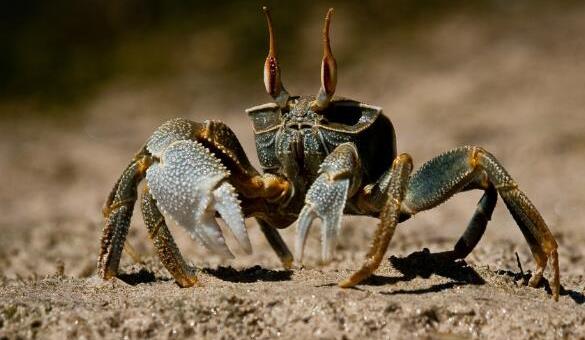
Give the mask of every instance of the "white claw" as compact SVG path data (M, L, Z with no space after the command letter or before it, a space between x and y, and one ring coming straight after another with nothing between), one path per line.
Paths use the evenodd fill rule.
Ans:
M295 257L299 263L302 263L304 253L304 249L310 227L313 221L317 216L317 215L310 205L305 205L302 210L300 214L298 219L297 234L295 245Z
M219 213L243 249L248 254L252 254L252 248L245 226L242 211L233 186L227 182L224 182L216 189L213 192L215 203L214 207Z
M226 258L235 258L227 246L221 230L215 218L215 212L209 206L203 214L194 219L194 223L187 227L192 237L202 243L205 247L213 252Z
M333 213L324 220L324 225L321 230L322 238L322 262L327 263L331 261L333 257L333 254L337 243L341 222L340 224L340 219L342 212L338 213Z
M243 215L233 187L225 180L229 174L217 158L198 142L184 140L171 143L161 154L160 162L154 164L147 170L146 177L147 183L159 209L166 218L171 219L189 232L191 236L211 251L219 255L233 259L233 255L227 246L221 230L216 222L215 211L218 211L246 252L251 252L251 247L245 227Z
M341 219L347 198L349 187L349 179L330 180L326 174L322 174L314 182L307 193L304 206L299 215L298 224L297 235L295 247L295 256L300 263L302 262L303 253L309 229L315 219L320 218L322 222L321 231L322 236L321 240L322 246L322 262L326 263L332 260L341 224Z

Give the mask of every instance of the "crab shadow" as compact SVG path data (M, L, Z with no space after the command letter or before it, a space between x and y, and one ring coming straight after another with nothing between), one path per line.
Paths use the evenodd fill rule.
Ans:
M561 286L560 296L568 295L575 303L580 305L585 303L585 295L582 293L574 290L566 289L565 288Z
M230 266L228 267L219 267L215 269L207 268L202 270L202 272L213 276L224 281L243 283L250 283L262 281L265 282L287 281L291 279L293 272L292 270L275 270L263 268L258 265L255 266L238 270Z
M426 288L407 290L402 289L389 292L381 292L381 294L389 295L406 294L423 294L445 290L464 285L482 285L486 283L484 279L470 266L463 260L454 260L449 257L450 252L432 253L426 248L421 251L414 252L403 258L393 256L389 258L391 265L403 275L399 277L387 277L374 275L363 283L365 285L377 286L394 284L400 282L407 282L419 277L427 279L434 275L440 276L452 280L449 282L436 284Z
M145 268L141 268L138 272L124 273L119 273L117 276L118 279L129 285L135 286L141 284L145 284L152 283L160 281L170 281L170 279L166 278L157 277L153 272Z
M224 281L243 283L250 283L262 281L267 282L285 281L290 280L293 272L290 270L273 270L264 268L257 266L241 269L235 269L229 265L229 267L207 268L200 269L201 273L213 276ZM138 272L122 273L118 274L117 278L129 285L135 286L141 284L145 284L166 281L173 281L173 279L158 276L153 272L145 268L141 268ZM191 268L193 274L197 274L197 269Z

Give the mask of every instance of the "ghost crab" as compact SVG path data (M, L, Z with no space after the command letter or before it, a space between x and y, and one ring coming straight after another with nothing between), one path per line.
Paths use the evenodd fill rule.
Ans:
M552 295L557 300L560 288L557 243L540 214L495 157L481 147L465 146L450 150L428 161L413 173L412 159L407 153L397 155L394 128L380 108L356 101L335 97L337 65L330 48L329 29L332 10L327 13L323 31L324 53L321 70L321 87L316 96L292 96L283 88L270 14L264 7L269 31L269 50L264 67L264 84L273 102L246 110L253 123L257 152L263 172L257 171L250 163L234 133L221 121L194 122L183 119L172 119L157 129L123 172L107 199L104 209L105 222L98 263L99 275L106 280L116 275L140 181L146 179L141 204L144 220L161 261L181 287L196 284L196 277L185 263L164 221L172 219L212 252L228 257L233 257L215 220L220 215L245 251L252 252L244 222L245 217L256 217L263 233L285 267L291 267L293 257L277 230L287 227L299 219L295 248L297 261L301 261L309 227L316 218L322 219L322 259L327 262L332 257L343 214L367 215L381 219L361 269L338 284L342 287L351 287L369 277L379 266L397 225L419 212L435 207L459 192L476 189L485 191L470 222L452 251L445 253L452 259L464 259L479 242L491 217L499 193L526 239L536 261L536 269L529 283L533 288L540 283L549 258L552 266Z

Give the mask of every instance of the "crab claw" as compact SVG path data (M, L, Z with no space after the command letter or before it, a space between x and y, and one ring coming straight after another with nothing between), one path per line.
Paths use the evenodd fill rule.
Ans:
M147 145L155 157L159 158L160 162L155 162L146 172L147 183L159 209L165 217L173 220L179 225L187 230L191 236L211 251L228 258L232 258L233 254L227 246L223 234L216 221L216 211L220 214L235 237L246 253L251 253L251 246L245 226L242 211L234 187L226 180L229 175L228 171L214 155L200 143L190 140L168 141L166 147L160 147L159 140L152 139Z
M350 178L333 179L326 173L322 173L311 186L305 198L305 205L299 214L297 236L295 246L295 257L301 264L303 256L304 249L309 229L315 219L320 218L322 222L321 230L322 234L321 240L322 244L322 261L327 264L332 258L340 228L342 216L350 185Z

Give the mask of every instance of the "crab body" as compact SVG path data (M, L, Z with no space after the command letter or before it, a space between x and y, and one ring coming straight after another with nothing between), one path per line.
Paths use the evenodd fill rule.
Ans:
M254 107L246 110L252 121L254 129L257 154L263 171L283 176L293 184L293 196L282 208L298 213L304 204L306 191L318 176L322 162L335 148L344 143L353 143L361 157L361 177L358 183L372 183L382 175L391 165L396 156L395 133L390 120L382 114L381 108L346 99L334 99L325 112L314 112L310 105L316 98L306 96L292 98L285 109L281 109L277 104L270 103ZM364 214L354 205L348 204L346 212L354 214Z
M179 118L166 122L155 131L125 169L107 198L103 211L105 221L98 263L98 274L105 279L116 276L134 205L138 197L137 187L141 180L147 181L140 199L143 217L160 259L180 286L192 286L196 281L192 267L186 264L167 227L169 219L182 227L211 252L227 257L233 256L216 221L220 216L245 252L252 251L244 219L250 217L257 220L263 233L285 267L292 266L293 256L277 230L298 221L294 257L301 262L309 229L315 219L322 219L322 260L326 262L332 260L343 214L367 215L380 219L372 243L361 268L350 277L340 283L340 287L351 287L369 277L379 266L398 224L420 212L436 207L457 193L469 190L482 190L483 194L465 231L452 250L443 254L450 260L465 258L479 242L500 196L528 242L536 263L536 270L528 284L535 287L540 283L547 264L551 263L553 278L551 285L553 296L558 298L560 288L557 243L540 214L497 159L481 147L463 146L447 151L428 161L414 172L412 158L407 153L397 154L394 126L380 108L352 100L334 97L337 78L337 65L330 48L329 27L332 10L327 13L323 35L324 48L321 70L321 86L316 96L290 96L282 84L270 16L265 8L271 46L264 67L264 84L273 102L245 110L252 121L258 158L263 171L253 168L233 131L220 121L195 122Z

